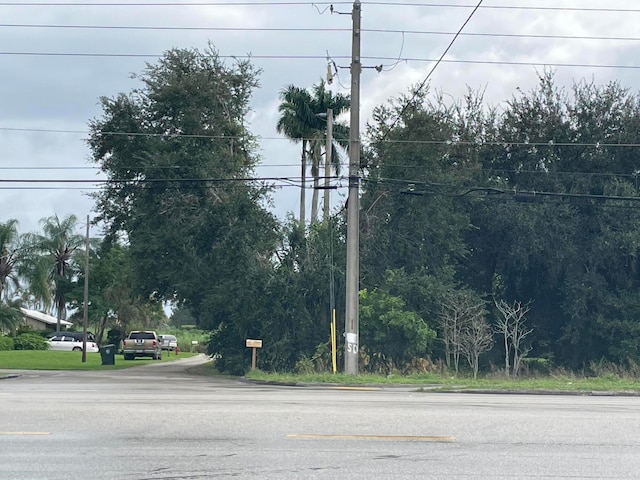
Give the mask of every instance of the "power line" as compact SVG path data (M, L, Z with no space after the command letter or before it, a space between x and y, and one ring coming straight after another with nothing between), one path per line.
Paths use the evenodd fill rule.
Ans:
M0 184L10 184L14 183L23 184L44 184L53 183L76 184L84 183L89 184L152 184L165 183L169 184L176 183L187 183L191 184L206 183L223 183L246 182L259 182L280 181L297 183L302 181L301 177L221 177L199 178L164 178L118 179L50 179L23 179L8 179L4 178L0 179ZM343 178L333 176L328 179L334 180Z
M546 62L542 60L537 62L524 62L500 60L454 60L412 57L397 57L361 56L363 60L371 61L407 62L418 62L425 63L436 62L436 66L441 63L452 63L476 65L504 65L534 67L539 66L544 66L558 68L566 67L581 68L605 68L627 70L635 70L640 69L640 65L603 64ZM72 52L12 52L0 51L0 56L27 56L60 57L127 58L161 58L163 54L139 53L112 53ZM218 58L257 60L327 60L326 54L322 55L243 55L217 55ZM344 60L350 57L343 55L335 55L331 57L337 60Z
M626 142L610 143L597 141L589 142L557 142L553 140L545 141L520 141L504 139L485 141L444 140L406 140L381 138L383 139L374 139L372 143L407 144L457 146L516 146L539 147L585 147L608 148L635 148L640 147L640 143L632 142ZM98 134L106 136L150 137L173 139L190 138L218 140L243 140L247 138L243 136L216 135L204 134L176 134L145 132L127 132L103 131ZM26 128L0 127L0 131L15 132L70 134L89 135L90 131L76 130L48 129ZM285 137L255 136L257 140L292 141ZM307 141L313 138L306 138Z
M454 60L410 57L400 57L362 56L362 60L400 62L419 62L423 63L436 62L436 66L440 63L463 64L491 65L536 66L585 68L627 69L632 70L640 69L640 65L602 64L571 63L519 61L462 60L458 59ZM55 52L14 52L0 51L0 56L33 56L56 57L84 57L107 58L111 57L120 58L162 58L162 54L107 53ZM218 58L238 59L283 60L326 60L326 55L244 55L218 55ZM333 56L334 59L347 59L347 56Z
M302 1L256 1L252 2L234 1L232 2L123 2L95 2L97 3L80 2L0 2L0 7L5 6L37 6L60 7L109 7L113 6L122 7L169 7L200 6L283 6L302 5L306 6L321 5L341 5L350 4L350 2L342 1L323 2L321 1L306 2Z
M592 7L555 7L533 6L494 5L485 5L481 7L484 10L516 10L557 11L597 12L622 13L635 13L640 12L640 9L620 8ZM432 8L461 8L466 9L475 8L474 4L453 4L431 3L415 3L403 2L397 3L385 2L367 1L363 3L368 5L399 6L425 7Z
M209 27L187 26L153 26L131 25L108 25L48 24L0 24L0 28L28 28L61 29L130 30L155 31L201 31L244 32L328 32L350 32L349 28L307 28L285 27ZM537 34L502 33L496 32L464 32L459 34L460 37L475 37L508 38L578 40L615 41L630 41L635 42L640 41L640 37L594 36L572 35ZM372 29L363 28L361 32L376 33L449 36L457 34L454 32L423 30Z
M482 4L483 0L479 0L478 3L461 26L441 55L421 83L415 90L411 98L407 101L402 109L393 122L392 122L387 131L382 138L384 139L395 126L410 105L419 93L424 88L430 77L449 51L465 27Z
M345 1L261 1L257 1L185 2L52 2L0 2L0 6L18 6L25 7L29 6L64 7L173 7L198 6L284 6L349 5L353 2ZM605 12L614 13L638 13L640 9L628 8L584 7L557 7L535 6L491 5L481 7L487 10L516 10L590 12L601 13ZM364 1L364 5L391 6L403 6L429 8L458 8L465 9L474 8L476 5L468 4L433 3L422 3L379 1Z

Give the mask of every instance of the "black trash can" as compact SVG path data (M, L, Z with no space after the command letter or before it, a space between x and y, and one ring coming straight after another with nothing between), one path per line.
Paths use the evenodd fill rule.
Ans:
M100 352L102 361L102 365L115 365L115 357L116 347L112 344L107 344L109 345L104 345L99 348Z

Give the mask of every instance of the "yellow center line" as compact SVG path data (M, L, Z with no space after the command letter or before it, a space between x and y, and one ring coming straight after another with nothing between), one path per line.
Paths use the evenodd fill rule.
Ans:
M51 432L12 432L0 431L0 435L51 435Z
M361 440L365 439L384 440L420 441L427 442L436 442L449 443L456 442L456 437L452 436L424 436L402 435L341 435L331 434L327 435L319 434L288 434L287 438L319 439L350 439Z
M346 386L335 386L330 388L337 390L348 390L367 391L375 391L382 390L378 387L366 387Z

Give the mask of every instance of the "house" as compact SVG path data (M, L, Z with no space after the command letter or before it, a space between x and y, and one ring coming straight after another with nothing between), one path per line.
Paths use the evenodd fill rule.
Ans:
M38 311L20 308L25 324L36 330L56 330L58 321L56 317ZM74 324L65 320L61 320L60 323L61 329L66 329Z

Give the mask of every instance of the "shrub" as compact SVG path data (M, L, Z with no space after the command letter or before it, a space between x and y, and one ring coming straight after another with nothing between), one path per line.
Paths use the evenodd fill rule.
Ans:
M36 333L24 333L17 336L14 340L14 350L48 350L48 345L47 340L43 337Z
M10 337L4 336L0 336L0 351L14 350L14 342L12 338Z

